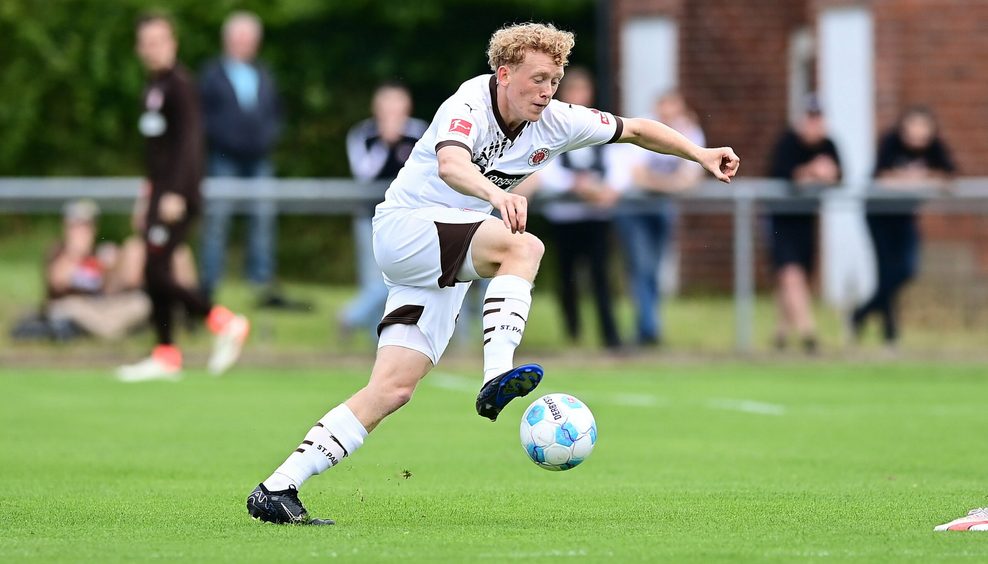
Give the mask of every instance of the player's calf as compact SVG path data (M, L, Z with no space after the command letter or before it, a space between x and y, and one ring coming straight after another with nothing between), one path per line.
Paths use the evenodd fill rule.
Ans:
M346 404L341 404L329 412L310 429L301 443L263 484L269 491L281 491L299 487L312 476L321 473L338 464L361 446L368 432Z

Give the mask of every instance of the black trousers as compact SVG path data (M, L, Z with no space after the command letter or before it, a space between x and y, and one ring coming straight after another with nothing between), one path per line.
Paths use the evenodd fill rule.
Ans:
M174 252L179 245L185 242L195 218L188 216L175 224L164 224L154 212L148 214L144 239L146 248L145 277L145 286L152 305L152 318L158 345L169 345L173 343L173 321L175 305L181 304L190 314L205 317L213 305L198 292L185 288L176 282L172 268Z
M577 282L580 263L585 263L589 270L594 300L598 316L600 336L605 346L612 348L620 346L620 340L615 321L608 276L608 261L610 233L610 221L587 220L574 222L553 223L553 232L559 263L559 273L558 296L568 337L573 340L579 339L581 332L579 289Z
M897 298L903 288L915 275L918 269L920 242L920 236L916 216L912 214L869 214L866 219L875 248L878 278L876 291L870 300L857 309L853 315L854 325L859 329L870 314L876 313L881 317L884 337L887 342L893 342L897 340L899 333Z

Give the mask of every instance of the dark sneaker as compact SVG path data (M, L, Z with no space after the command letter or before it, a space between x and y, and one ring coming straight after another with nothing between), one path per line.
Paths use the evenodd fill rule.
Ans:
M536 388L542 379L544 372L543 368L537 364L525 364L512 369L494 378L483 386L477 398L476 405L477 413L482 416L494 421L505 406L512 400L518 397L523 397Z
M310 519L306 510L299 499L297 489L291 487L286 490L271 492L266 489L263 484L259 484L248 497L246 503L249 514L255 519L266 522L282 524L334 525L335 521L328 519Z

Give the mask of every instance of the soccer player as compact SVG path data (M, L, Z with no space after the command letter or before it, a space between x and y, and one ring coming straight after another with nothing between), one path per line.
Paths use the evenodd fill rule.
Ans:
M178 46L172 22L163 15L151 14L141 18L136 25L137 53L150 77L144 96L144 110L138 125L146 141L147 180L134 208L133 219L135 230L142 234L146 250L144 273L146 289L152 305L152 317L157 343L150 357L137 363L120 367L117 373L118 379L127 382L177 378L182 370L182 352L173 344L173 310L179 302L191 313L206 317L207 326L217 336L208 367L213 374L221 374L237 360L250 328L247 319L221 306L214 306L197 292L179 284L172 269L172 258L177 248L183 244L201 205L200 184L202 173L202 128L197 98L191 76L177 60Z
M376 359L368 384L344 403L333 408L315 424L295 451L247 497L248 512L253 518L276 523L332 524L332 520L310 519L296 492L309 477L321 473L353 454L381 421L409 401L417 384L440 359L451 337L456 317L470 281L491 277L485 297L483 382L475 405L479 415L493 420L512 399L528 394L539 384L544 372L538 364L513 365L514 351L521 341L529 313L533 284L544 249L542 242L527 232L527 199L510 190L563 152L608 142L630 142L647 149L694 160L726 183L738 170L739 160L731 148L703 149L659 122L643 119L624 119L609 113L552 100L574 43L573 34L545 24L530 23L508 26L492 34L487 55L492 73L467 80L438 110L430 126L376 210L374 221L374 251L389 288ZM490 216L493 209L500 211L501 220Z

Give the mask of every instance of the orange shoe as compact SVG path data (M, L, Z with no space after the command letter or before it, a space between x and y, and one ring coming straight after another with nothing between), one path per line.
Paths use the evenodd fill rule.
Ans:
M239 358L250 330L250 323L245 316L236 314L222 306L214 306L207 319L207 327L215 334L215 338L212 352L208 362L208 370L214 375L220 375L227 371Z
M181 350L172 345L157 345L153 351L150 357L134 364L119 367L117 371L117 380L130 383L157 380L177 380L181 378L182 360Z

